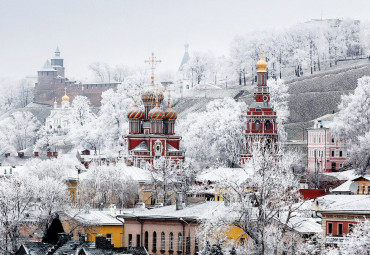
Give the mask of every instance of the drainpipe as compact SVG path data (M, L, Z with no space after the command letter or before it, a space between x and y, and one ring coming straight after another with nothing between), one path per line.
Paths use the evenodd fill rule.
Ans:
M181 222L181 223L183 227L183 254L187 254L186 251L186 242L187 240L186 241L185 230L185 224L183 223L186 223L189 227L188 237L190 237L190 223L189 223L182 218L178 218L178 221ZM190 241L190 245L191 247L191 243Z
M122 247L124 247L124 219L123 221L119 219L119 214L118 216L117 214L116 219L122 223Z
M140 246L143 247L143 243L142 245L143 241L143 223L140 219L139 221L139 217L134 218L141 224L141 228L140 241Z

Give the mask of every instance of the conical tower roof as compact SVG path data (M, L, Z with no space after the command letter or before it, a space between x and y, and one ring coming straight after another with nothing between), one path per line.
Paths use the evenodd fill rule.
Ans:
M185 44L184 46L185 48L185 52L180 65L179 70L179 71L183 71L184 66L187 64L190 59L189 53L188 52L189 44Z

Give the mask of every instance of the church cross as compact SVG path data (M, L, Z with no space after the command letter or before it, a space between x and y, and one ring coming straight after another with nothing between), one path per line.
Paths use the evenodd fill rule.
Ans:
M145 60L145 63L147 63L151 64L152 75L151 76L152 84L154 84L154 72L155 68L158 63L161 63L161 60L157 60L157 59L154 54L155 53L152 53L152 57L147 60Z

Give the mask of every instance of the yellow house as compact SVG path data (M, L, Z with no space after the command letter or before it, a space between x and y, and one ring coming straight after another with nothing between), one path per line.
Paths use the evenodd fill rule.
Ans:
M366 195L370 194L370 176L366 175L365 175L352 180L352 181L357 182L358 185L358 189L356 194L361 195Z
M79 240L80 236L84 236L85 241L89 241L94 242L97 235L101 235L105 236L115 247L123 247L123 238L124 228L123 221L116 218L116 212L114 207L110 211L106 210L71 210L66 212L61 215L60 219L63 226L65 232L73 234L73 240Z

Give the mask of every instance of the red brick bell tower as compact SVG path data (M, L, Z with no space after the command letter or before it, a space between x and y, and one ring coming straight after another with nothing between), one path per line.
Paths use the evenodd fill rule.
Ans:
M247 114L247 118L245 134L245 142L246 144L245 153L241 155L243 165L247 159L251 157L251 148L254 143L259 143L269 147L269 148L273 154L277 149L278 134L277 131L276 114L270 102L270 95L269 88L267 85L267 63L265 62L261 52L261 59L256 63L257 71L257 86L255 87L254 94L255 101L249 107Z

